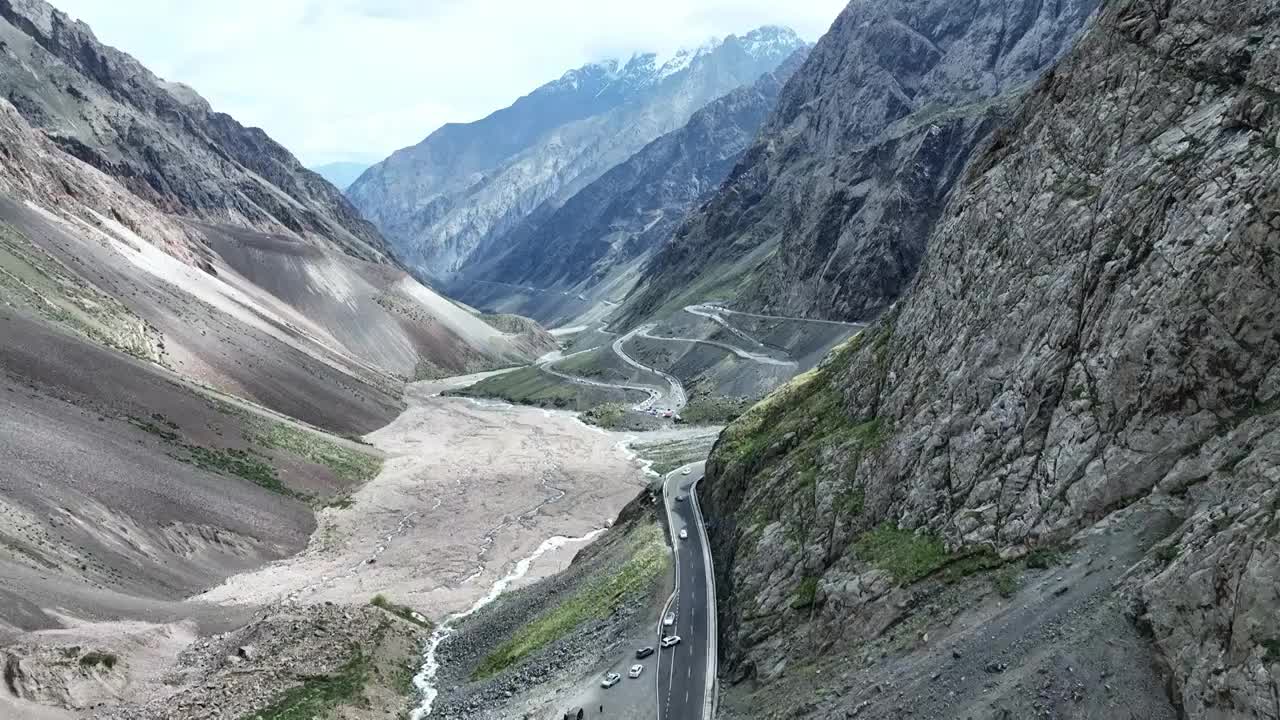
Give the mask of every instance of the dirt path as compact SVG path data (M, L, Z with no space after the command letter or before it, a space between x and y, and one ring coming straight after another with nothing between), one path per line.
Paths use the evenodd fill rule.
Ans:
M606 526L646 482L641 466L620 446L625 437L590 429L567 414L438 396L442 390L476 382L478 376L412 385L407 395L409 408L393 423L367 438L390 457L382 473L354 495L351 509L324 509L309 547L299 555L233 578L198 598L222 603L269 602L279 600L357 602L381 593L398 603L410 605L437 620L468 609L551 536L581 537ZM567 547L544 553L518 580L527 583L561 570L577 548Z

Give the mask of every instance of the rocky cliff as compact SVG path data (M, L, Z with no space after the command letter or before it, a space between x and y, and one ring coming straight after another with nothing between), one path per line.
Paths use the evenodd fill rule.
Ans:
M1140 2L1111 1L1075 49L1037 84L1010 122L969 165L929 240L929 253L910 291L890 312L816 371L774 395L724 432L713 454L703 491L716 558L724 663L737 686L728 691L729 716L761 717L785 688L807 687L804 704L813 716L902 717L1276 717L1279 622L1276 615L1280 547L1276 539L1280 468L1280 86L1280 7L1265 0Z
M916 271L928 237L948 194L974 148L1006 118L1026 86L1068 46L1097 4L1096 0L929 2L852 0L785 89L772 116L719 193L686 220L673 241L653 262L622 316L627 325L689 302L711 299L736 302L739 307L784 315L862 320L872 318L899 296Z
M509 233L482 244L451 288L461 300L483 307L507 302L525 286L572 298L599 287L611 297L623 298L637 277L637 268L666 242L690 208L719 188L770 112L783 85L802 63L807 51L802 49L751 85L734 90L695 113L685 126L659 138L557 207L545 207L533 213ZM534 318L552 320L560 305L546 302L547 292L533 293L528 303L505 309L529 312Z
M548 200L557 205L661 135L683 126L692 114L716 98L769 72L804 44L790 29L762 28L751 33L679 55L660 66L652 54L638 55L625 64L611 62L584 66L543 87L482 121L466 125L446 125L413 148L405 149L367 171L348 191L349 198L385 233L405 261L426 274L444 278L461 267L485 239L504 234Z

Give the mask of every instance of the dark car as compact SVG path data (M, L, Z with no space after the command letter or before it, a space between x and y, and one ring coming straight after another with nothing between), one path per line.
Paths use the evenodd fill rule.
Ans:
M642 659L646 658L650 656L654 653L654 647L645 647L640 649L637 649L635 655L637 659Z

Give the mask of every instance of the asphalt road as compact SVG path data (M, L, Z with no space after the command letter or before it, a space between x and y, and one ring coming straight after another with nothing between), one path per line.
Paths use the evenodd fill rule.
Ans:
M677 471L667 479L664 495L676 553L677 585L672 607L676 614L675 628L663 628L668 633L679 635L683 641L672 648L660 650L656 670L659 720L709 720L715 677L715 639L714 590L710 580L709 549L706 545L706 535L692 489L703 473L703 463L690 466L692 473L686 476ZM682 540L677 536L682 528L688 531L688 538ZM684 501L677 501L677 495L686 497Z

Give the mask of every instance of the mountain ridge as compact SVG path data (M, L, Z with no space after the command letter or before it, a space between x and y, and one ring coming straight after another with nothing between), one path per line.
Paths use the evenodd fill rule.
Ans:
M852 1L786 88L757 140L716 197L688 217L670 244L654 259L618 319L629 326L687 303L714 300L736 303L742 309L782 315L852 320L870 319L889 306L908 284L923 254L925 238L971 151L1008 117L1021 94L1069 43L1093 10L1094 2L1000 4L986 0L961 7Z
M747 50L738 36L729 36L711 51L691 54L688 66L663 77L653 54L636 55L626 63L590 64L570 72L476 123L444 126L416 146L401 150L368 171L348 190L348 197L391 239L402 259L424 275L442 278L457 270L484 239L503 234L548 199L559 203L658 136L682 126L693 112L728 90L751 82L781 61L802 43L791 33L774 27L746 34L753 50Z
M633 280L626 277L666 241L685 213L720 185L768 115L784 83L799 68L807 51L803 48L752 84L734 90L696 111L685 126L659 137L555 208L547 202L510 232L483 243L448 290L466 302L530 315L546 322L567 321L589 301L577 300L580 295L623 298ZM509 292L501 287L535 287L538 291L522 302L519 291Z

